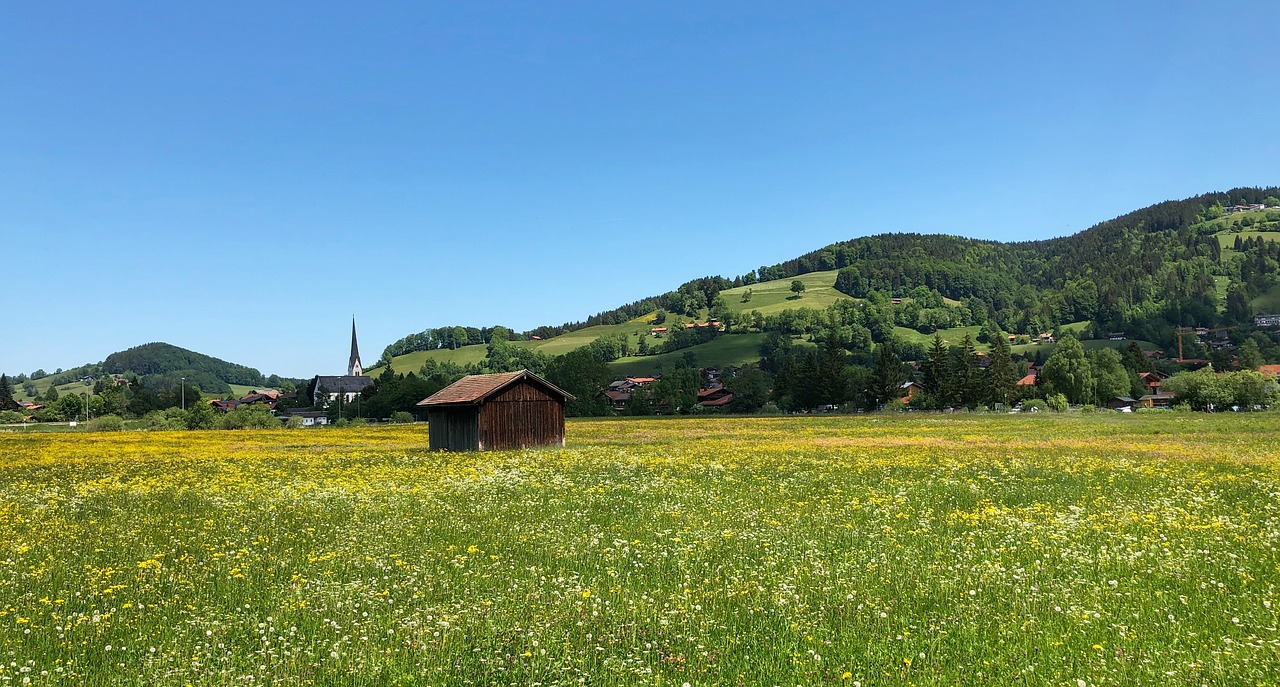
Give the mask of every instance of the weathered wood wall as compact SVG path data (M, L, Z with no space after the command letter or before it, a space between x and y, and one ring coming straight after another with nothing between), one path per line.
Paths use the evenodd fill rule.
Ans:
M470 451L479 449L478 416L478 407L459 407L446 409L432 409L428 416L429 444L431 450Z
M480 450L494 450L517 449L531 446L564 445L564 404L562 400L525 381L515 385L491 399L480 408L479 419Z

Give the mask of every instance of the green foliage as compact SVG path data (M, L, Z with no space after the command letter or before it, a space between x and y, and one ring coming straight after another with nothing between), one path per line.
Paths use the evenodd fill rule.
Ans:
M1051 394L1057 393L1064 395L1068 402L1075 404L1090 402L1094 399L1096 383L1092 368L1079 341L1072 336L1064 335L1059 342L1057 347L1044 366L1042 373L1045 385Z
M875 365L870 378L870 385L868 389L868 397L877 407L900 397L902 385L907 379L901 360L898 356L891 342L884 342L877 347Z
M1092 366L1095 379L1095 399L1098 404L1105 404L1113 398L1130 395L1131 387L1130 373L1123 365L1121 355L1113 348L1102 348L1091 352L1088 357Z
M1260 348L1256 340L1250 338L1243 342L1238 351L1238 360L1241 368L1247 370L1255 370L1264 363Z
M1256 406L1270 406L1276 402L1278 389L1275 380L1253 370L1244 370L1219 376L1209 366L1195 371L1175 374L1163 382L1162 389L1175 394L1179 403L1184 403L1196 410L1222 410L1234 406L1248 411Z
M566 403L566 415L575 417L594 416L604 416L612 414L612 408L607 398L602 395L601 390L607 387L613 377L609 367L588 349L585 348L551 359L547 367L546 379L575 397Z
M179 378L184 377L207 393L221 394L230 392L229 384L263 385L265 379L258 370L228 362L165 343L149 343L111 354L102 362L102 370L107 374L137 373L143 385L154 390L170 387L179 383Z
M410 424L415 421L414 416L408 412L402 411L397 411L392 414L390 419L393 424ZM302 418L295 418L300 420Z
M6 374L0 374L0 411L11 411L20 408L19 404L12 398L13 392L10 380Z
M24 421L24 416L21 412L13 410L0 410L0 424L16 424Z
M343 417L352 417L391 418L395 412L413 413L417 404L454 380L443 374L424 379L412 373L405 375L397 375L387 370L363 391L358 403L344 403Z
M1063 393L1050 393L1045 399L1045 404L1051 409L1056 412L1065 412L1068 407L1068 399Z
M217 424L222 429L234 430L245 429L279 429L283 424L275 417L267 406L258 404L241 406L222 415Z
M1026 400L1021 405L1022 412L1044 412L1049 410L1049 405L1042 399L1035 398Z
M119 415L111 414L92 419L87 426L89 431L104 432L116 432L123 431L124 427L124 421Z
M185 414L186 428L190 430L197 430L212 429L218 426L218 418L214 410L206 403L198 400L192 404L189 404Z
M284 425L286 429L298 429L303 428L306 426L303 418L294 414L287 419Z

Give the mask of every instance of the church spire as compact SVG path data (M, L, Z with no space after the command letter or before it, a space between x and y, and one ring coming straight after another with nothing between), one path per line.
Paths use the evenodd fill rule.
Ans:
M363 371L358 350L354 315L352 322L351 345L351 350L348 368L347 376L362 376Z

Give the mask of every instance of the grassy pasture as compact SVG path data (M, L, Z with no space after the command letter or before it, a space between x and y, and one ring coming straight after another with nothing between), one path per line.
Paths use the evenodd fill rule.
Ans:
M706 343L677 351L655 355L626 357L610 363L611 370L619 377L655 374L662 366L672 366L682 359L686 352L692 352L696 357L697 365L701 367L724 367L754 363L760 359L759 349L767 335L759 333L724 335Z
M1033 685L1272 684L1280 669L1280 499L1275 415L884 416L572 422L565 449L451 455L427 453L423 426L293 431L44 435L0 434L0 677L10 684L125 685L321 684L866 685L1029 684Z
M748 313L757 309L763 314L775 313L790 308L807 308L824 309L831 304L841 300L850 300L849 296L835 290L834 285L837 274L836 270L810 273L787 279L769 281L725 290L721 293L730 309L734 311ZM796 295L789 289L794 278L804 283L806 287L800 298L792 298ZM752 292L752 299L746 303L742 302L743 295L749 288Z

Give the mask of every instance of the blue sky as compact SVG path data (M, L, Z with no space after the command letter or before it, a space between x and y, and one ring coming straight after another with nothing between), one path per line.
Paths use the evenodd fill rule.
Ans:
M1064 235L1153 202L1239 186L1280 184L1280 90L1274 5L1268 2L890 3L487 2L483 3L17 2L0 9L0 239L9 269L0 369L11 374L99 361L112 351L160 340L282 375L335 374L345 368L351 315L356 315L366 363L399 336L433 326L503 324L517 329L575 320L712 273L733 276L840 240L889 231L947 233L1007 241Z

